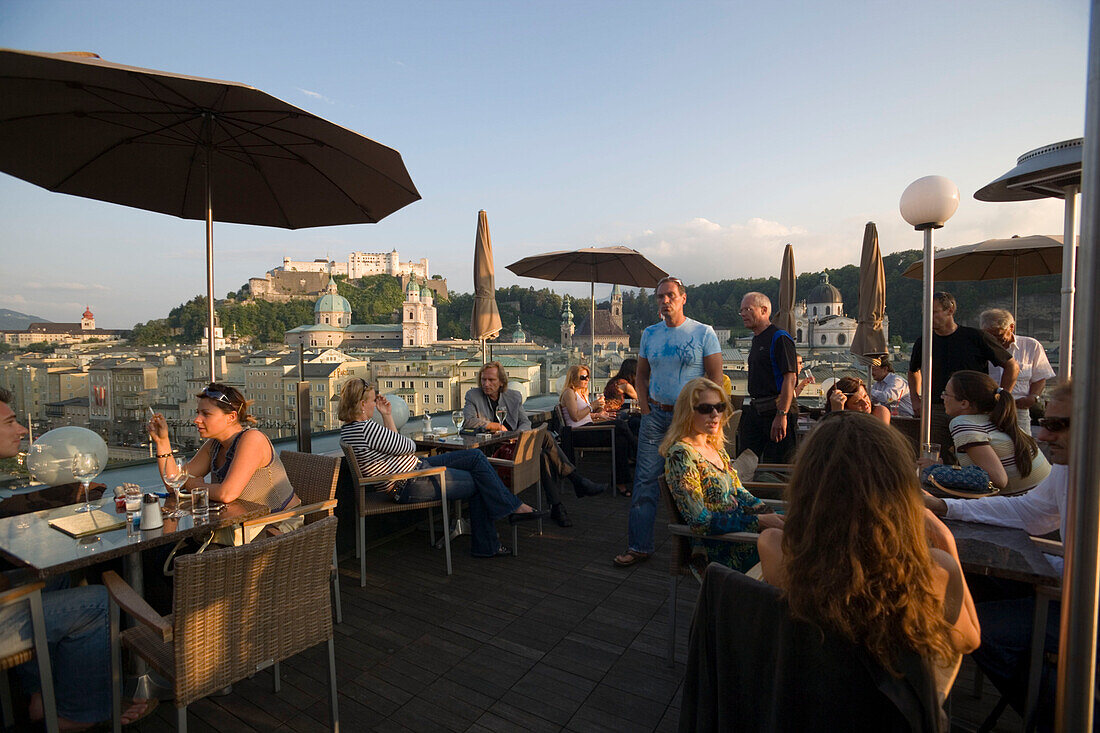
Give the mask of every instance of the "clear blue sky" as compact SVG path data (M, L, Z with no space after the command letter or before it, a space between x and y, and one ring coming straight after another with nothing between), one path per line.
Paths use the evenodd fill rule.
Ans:
M959 212L937 236L938 247L1015 234L1061 234L1061 203L993 204L974 201L973 191L1010 169L1025 150L1083 134L1088 8L1085 0L928 2L500 2L122 2L6 0L0 4L0 46L39 51L85 50L119 63L247 83L399 150L423 198L375 225L297 230L215 224L216 291L219 296L290 257L345 259L349 251L400 251L403 260L429 257L431 272L446 275L453 289L469 292L477 210L487 209L500 284L549 285L511 276L502 267L524 256L551 250L620 243L637 248L689 282L778 274L783 243L793 242L799 271L857 263L864 222L877 221L884 253L919 247L921 238L899 218L898 198L910 181L929 173L951 177L962 192ZM0 173L0 306L60 321L75 321L86 303L104 327L124 327L159 316L204 288L204 224L45 191ZM554 284L555 290L587 294L589 287Z

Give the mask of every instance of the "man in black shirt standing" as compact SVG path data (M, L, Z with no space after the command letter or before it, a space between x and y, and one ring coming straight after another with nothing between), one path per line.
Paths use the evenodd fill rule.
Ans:
M1019 372L1019 366L1013 357L990 335L978 329L958 325L953 318L957 307L954 296L946 292L940 292L933 295L932 314L933 337L932 344L931 406L931 441L940 444L943 451L948 452L953 446L941 395L954 372L964 370L987 371L987 361L1003 368L1000 386L1010 393ZM918 337L914 344L908 375L911 400L915 417L920 418L923 406L921 402L922 373L922 338Z
M768 297L758 292L749 292L742 299L740 312L744 325L754 333L747 362L750 403L744 406L739 426L739 450L752 450L764 463L784 463L789 461L795 447L796 417L793 408L797 375L796 349L792 338L770 322L771 304Z

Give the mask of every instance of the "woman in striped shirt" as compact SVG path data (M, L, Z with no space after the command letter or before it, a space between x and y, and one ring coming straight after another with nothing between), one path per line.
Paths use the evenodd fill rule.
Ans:
M547 517L549 512L539 512L521 501L506 488L484 454L476 450L451 451L424 458L414 456L415 442L397 431L389 401L364 380L355 377L344 384L339 405L339 416L342 422L341 441L351 446L363 475L374 476L406 472L422 468L444 465L448 499L469 499L472 541L471 554L475 557L495 557L511 554L511 550L500 543L493 522L507 517L511 524ZM435 476L397 482L387 487L399 503L439 499L441 491ZM376 410L382 418L382 425L372 420Z

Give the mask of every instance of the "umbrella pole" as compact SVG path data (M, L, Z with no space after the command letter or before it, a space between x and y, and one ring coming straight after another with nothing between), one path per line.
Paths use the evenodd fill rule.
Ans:
M932 245L932 227L924 229L924 248L923 277L924 281L922 334L921 395L920 442L924 444L931 442L931 422L932 372L932 320L931 316L934 286L933 250Z
M595 379L595 312L594 289L594 279L590 283L590 332L591 352L589 368L591 379Z
M1073 316L1075 292L1075 268L1078 244L1076 235L1077 223L1076 203L1079 185L1069 185L1064 188L1065 201L1064 218L1062 277L1059 352L1059 378L1061 382L1071 377L1072 371Z
M1014 256L1013 261L1012 302L1013 302L1012 313L1014 319L1019 319L1018 308L1018 258Z
M217 381L215 369L215 317L214 294L213 255L213 216L212 193L212 146L210 142L210 137L212 133L212 120L208 112L204 117L205 134L207 141L205 148L204 183L206 202L206 261L208 336L208 362L210 382Z

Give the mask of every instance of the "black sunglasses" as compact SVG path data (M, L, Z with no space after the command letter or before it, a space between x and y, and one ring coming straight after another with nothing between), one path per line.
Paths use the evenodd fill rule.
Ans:
M1062 432L1070 427L1070 417L1045 417L1037 420L1038 425L1042 428L1051 432Z
M587 375L579 375L578 378L579 381L587 381L589 380L589 376Z
M693 408L699 415L722 414L726 409L726 403L717 403L713 404L707 403L699 403Z
M230 398L223 392L209 388L205 388L200 395L200 396L224 403L236 409L236 407Z

